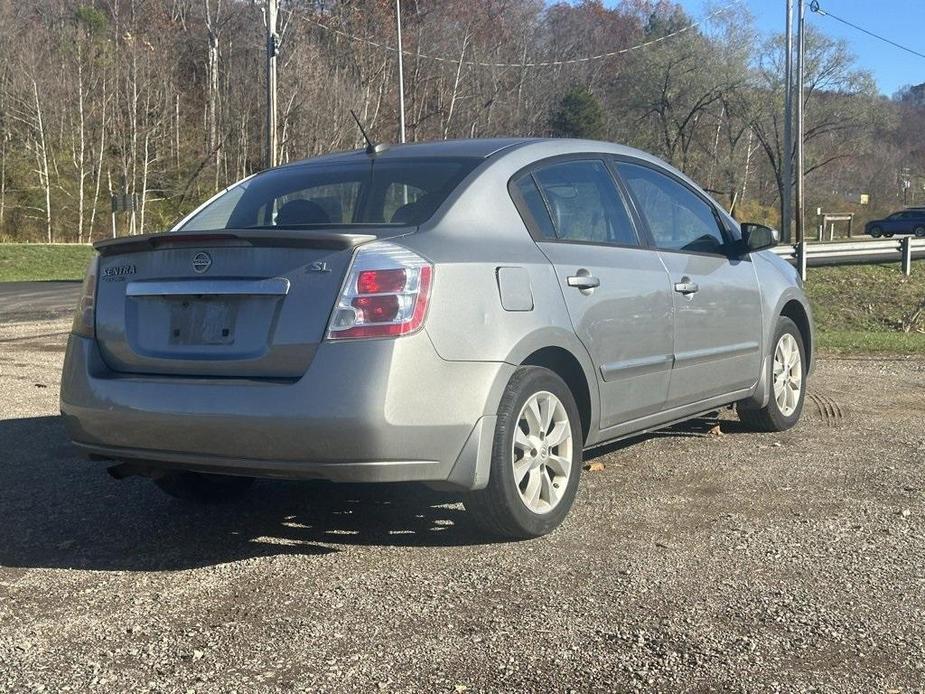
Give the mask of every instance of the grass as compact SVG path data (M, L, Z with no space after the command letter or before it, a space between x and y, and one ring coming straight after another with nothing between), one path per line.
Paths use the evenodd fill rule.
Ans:
M903 332L901 327L925 298L925 260L913 261L911 277L901 275L898 263L878 265L861 265L809 268L806 290L813 308L819 346L825 351L838 352L907 353L925 354L925 332L925 314L921 317L911 332Z
M823 353L834 353L838 354L849 353L914 354L925 354L925 334L919 333L843 331L829 331L817 333L817 342L820 349Z
M0 247L0 282L58 280L82 280L88 264L94 252L91 245L69 245L2 243Z

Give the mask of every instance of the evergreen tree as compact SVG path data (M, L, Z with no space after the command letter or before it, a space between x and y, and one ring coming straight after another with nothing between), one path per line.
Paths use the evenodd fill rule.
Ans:
M599 100L588 89L576 85L565 94L551 120L551 128L554 135L560 137L602 139L605 133L604 112Z

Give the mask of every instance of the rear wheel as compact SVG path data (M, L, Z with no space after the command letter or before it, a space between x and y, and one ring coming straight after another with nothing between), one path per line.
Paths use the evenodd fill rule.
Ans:
M211 504L234 500L244 495L254 482L254 478L212 474L184 471L169 472L154 480L156 485L163 491L169 495L186 501Z
M870 231L870 235L874 238L880 238L883 234L881 228L877 227L873 227Z
M920 238L925 238L925 226L919 226L914 229L914 233L915 237Z
M774 347L769 361L767 378L771 389L767 405L762 408L750 408L740 403L737 407L737 412L741 421L753 429L766 432L783 431L790 428L796 424L801 414L805 396L806 384L805 349L801 333L795 323L787 317L781 316L778 320L773 343Z
M892 233L884 233L883 236L887 238L891 238L895 235Z
M473 519L481 528L494 535L517 539L535 538L549 533L561 523L570 510L576 493L580 473L583 440L579 413L570 389L556 374L544 367L520 367L512 377L501 400L493 445L489 482L487 488L468 493L463 502Z

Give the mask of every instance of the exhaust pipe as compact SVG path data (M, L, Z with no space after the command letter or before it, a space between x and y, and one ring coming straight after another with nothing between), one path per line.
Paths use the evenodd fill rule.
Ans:
M107 471L112 478L119 480L134 476L146 476L147 470L145 467L133 462L122 462L108 467Z

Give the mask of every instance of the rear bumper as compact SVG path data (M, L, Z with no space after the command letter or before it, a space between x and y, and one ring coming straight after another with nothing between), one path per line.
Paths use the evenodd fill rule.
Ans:
M270 477L311 478L361 482L422 481L455 488L476 489L486 485L497 404L514 366L491 362L449 362L439 358L425 332L404 338L321 344L305 376L295 382L130 375L113 373L102 360L95 341L70 335L62 378L61 411L73 442L84 451L113 459L144 461L145 467L171 467Z

